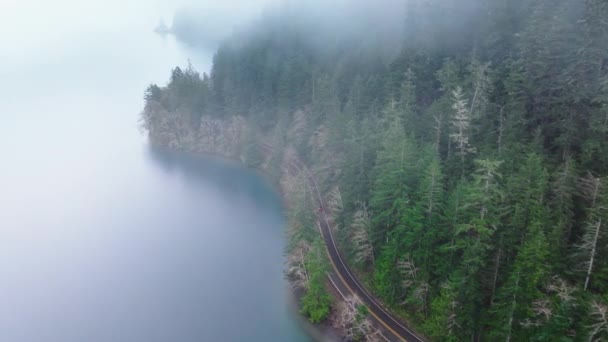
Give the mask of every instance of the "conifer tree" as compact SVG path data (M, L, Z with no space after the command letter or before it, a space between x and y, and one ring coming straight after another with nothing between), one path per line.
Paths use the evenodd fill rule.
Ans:
M464 178L465 162L465 157L470 154L475 152L475 148L472 147L469 141L470 137L471 123L471 116L463 93L461 87L457 87L452 93L453 97L453 115L451 119L451 123L453 127L453 133L450 134L450 138L454 143L461 160L462 174L461 174Z
M370 209L372 213L374 229L372 237L375 243L385 241L389 231L397 225L408 200L409 190L408 181L413 175L407 171L412 168L414 160L414 146L403 130L399 116L394 116L383 140L381 149L378 153L376 164L374 168L375 180L372 189L372 193L370 201Z

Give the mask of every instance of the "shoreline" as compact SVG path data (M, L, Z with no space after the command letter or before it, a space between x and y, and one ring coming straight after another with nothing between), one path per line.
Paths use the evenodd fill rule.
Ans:
M292 288L288 288L288 301L290 309L294 314L299 326L316 342L342 342L346 340L340 338L338 330L332 326L330 322L328 321L318 324L314 324L308 321L299 311L299 301L300 294Z
M293 312L299 326L316 342L341 342L346 341L340 335L340 331L331 324L331 316L325 322L317 324L309 322L300 312L299 299L301 295L289 285L287 289L288 297L289 310ZM148 148L158 148L170 152L177 152L186 154L196 158L205 158L225 162L238 167L253 171L273 188L280 197L283 210L282 215L284 215L284 210L289 207L279 181L274 179L264 168L258 167L252 167L245 165L241 157L233 157L211 152L197 152L178 149L173 149L164 145L155 143L147 139ZM340 300L333 291L329 291L333 301ZM291 284L290 280L286 278L288 283ZM285 226L282 233L286 232Z

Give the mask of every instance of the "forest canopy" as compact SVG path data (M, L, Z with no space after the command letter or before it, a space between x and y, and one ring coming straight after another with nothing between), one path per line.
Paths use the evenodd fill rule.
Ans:
M357 2L352 7L374 10L344 11L321 6L318 13L289 4L267 11L258 22L221 43L215 55L211 73L201 75L191 67L174 69L167 86L151 85L146 92L142 122L152 141L182 150L215 152L242 157L254 166L262 163L261 143L292 150L320 175L326 194L339 192L341 209L333 211L342 250L373 292L395 311L408 316L423 333L435 340L608 341L608 3L604 0L511 0L409 1L403 3ZM350 21L368 12L368 20Z

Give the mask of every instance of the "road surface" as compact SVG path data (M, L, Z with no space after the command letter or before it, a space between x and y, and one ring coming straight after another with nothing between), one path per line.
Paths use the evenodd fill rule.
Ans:
M319 207L323 209L318 213L319 227L326 246L329 259L334 271L329 273L329 279L338 292L342 295L349 293L356 295L359 300L367 307L372 319L380 329L383 337L390 341L422 342L424 340L396 318L370 295L343 260L335 241L333 235L330 222L324 209L326 207L314 175L297 159L290 162L289 168L298 173L304 171L307 177L310 189L313 193ZM267 151L272 151L272 146L266 144L261 147Z

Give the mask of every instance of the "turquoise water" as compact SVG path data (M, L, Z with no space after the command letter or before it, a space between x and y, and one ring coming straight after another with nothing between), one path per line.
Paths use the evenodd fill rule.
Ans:
M85 10L81 2L71 2L65 7L31 8L15 1L13 12L4 10L0 26L9 38L0 43L0 95L0 255L0 341L34 342L133 341L308 341L289 306L288 293L283 275L285 242L281 201L272 187L255 173L230 162L170 152L150 147L138 130L137 116L143 106L142 93L149 82L164 83L172 66L186 64L189 58L201 71L209 67L210 56L189 50L172 40L151 33L163 9L170 7L162 1L155 12L154 1L144 3L111 1Z

